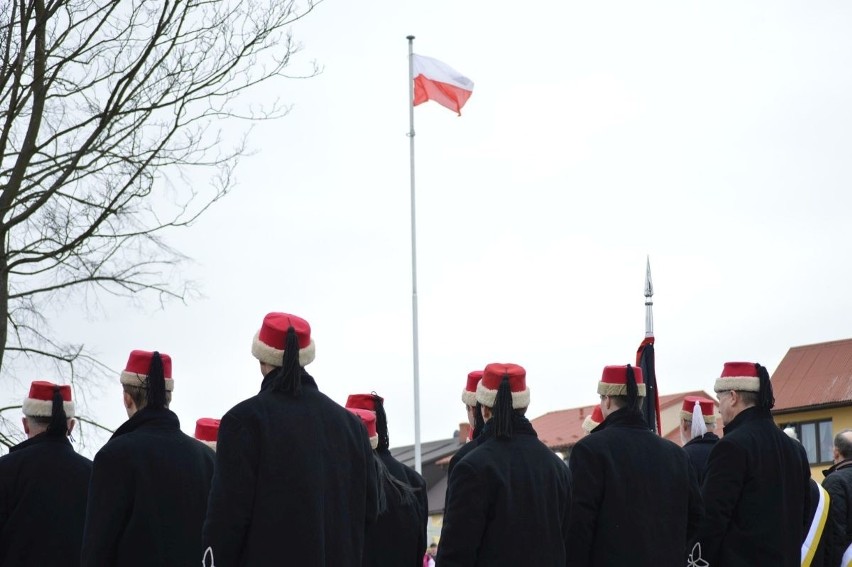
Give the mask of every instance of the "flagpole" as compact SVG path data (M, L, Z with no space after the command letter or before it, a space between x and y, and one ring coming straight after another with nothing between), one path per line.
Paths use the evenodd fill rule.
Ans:
M416 230L415 193L414 112L413 57L413 35L407 36L409 51L408 55L409 63L408 83L409 87L409 113L410 129L408 135L410 142L410 198L411 220L411 250L412 272L412 316L413 360L414 410L414 423L415 443L414 447L415 469L418 473L422 473L420 429L420 399L419 376L418 315L416 258Z

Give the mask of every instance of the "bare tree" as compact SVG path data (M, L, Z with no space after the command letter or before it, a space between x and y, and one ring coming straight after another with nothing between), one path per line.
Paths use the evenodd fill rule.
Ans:
M0 366L20 356L54 361L74 378L80 375L79 364L87 365L85 374L99 366L81 346L53 339L44 318L46 306L75 292L102 292L131 297L148 293L161 302L170 298L185 300L190 287L172 272L183 257L163 240L164 231L188 225L231 188L233 167L245 150L245 136L229 137L226 127L233 120L261 120L282 116L288 109L271 100L266 108L240 107L239 94L270 79L282 77L298 47L291 35L291 25L313 10L317 0L0 0L0 321ZM189 168L201 168L211 182L202 188L187 179ZM301 77L314 75L318 70L312 65Z

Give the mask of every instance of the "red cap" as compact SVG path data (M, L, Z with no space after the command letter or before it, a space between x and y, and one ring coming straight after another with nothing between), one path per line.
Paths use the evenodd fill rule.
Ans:
M282 366L288 329L292 326L296 334L299 351L299 364L303 367L313 361L315 356L315 345L311 337L311 329L309 323L300 317L286 313L272 312L265 316L261 327L254 337L252 345L252 354L260 361L273 366Z
M482 405L490 408L494 406L497 393L504 377L507 377L512 395L512 409L519 409L528 407L530 400L530 393L525 380L526 373L524 368L515 364L492 363L485 367L482 378L477 387L477 401Z
M760 382L756 364L748 362L725 362L721 376L715 382L714 389L717 393L730 390L760 392Z
M608 396L627 396L627 371L628 365L623 366L606 366L603 371L601 380L598 385L598 394ZM638 396L643 397L646 395L646 391L641 368L630 366L633 371L633 375L638 389Z
M201 441L216 442L220 423L220 419L208 418L201 418L196 421L195 438Z
M462 393L462 401L468 406L472 407L476 405L476 395L477 387L483 375L483 371L481 370L470 371L468 375L466 386Z
M597 406L595 406L591 415L586 417L582 425L583 429L588 433L595 429L599 425L603 422L604 419L601 408L598 404Z
M709 424L716 422L715 409L715 403L713 400L696 396L686 396L682 402L681 418L691 421L693 420L696 402L699 406L700 410L704 422Z
M143 386L147 380L154 351L133 350L130 354L124 370L121 374L120 381L123 384L133 386ZM166 391L173 391L174 387L174 383L172 377L172 362L171 357L167 354L159 353L162 364Z
M376 416L375 412L358 408L346 408L351 412L360 418L367 431L372 449L376 449L378 442L378 437L376 427Z
M34 381L31 384L27 398L23 401L22 408L24 414L28 417L50 417L52 414L52 407L54 391L58 387L62 399L66 417L70 418L74 416L75 406L72 400L72 391L70 385L59 385L46 381Z
M358 409L367 410L372 412L376 411L374 396L373 394L353 394L348 396L345 407L348 409ZM383 398L379 397L380 402L383 402Z

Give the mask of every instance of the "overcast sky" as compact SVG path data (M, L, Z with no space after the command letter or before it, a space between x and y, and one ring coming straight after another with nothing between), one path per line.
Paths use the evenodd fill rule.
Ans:
M173 356L176 385L173 407L190 433L198 416L217 417L258 390L261 376L249 344L267 311L287 311L309 320L318 349L309 369L324 392L342 404L349 393L375 391L386 397L392 446L414 442L413 416L407 54L406 34L416 35L415 52L442 60L475 81L474 93L460 117L432 102L415 108L422 440L448 438L465 416L459 396L468 372L491 362L515 362L527 368L531 416L597 401L595 390L603 365L631 363L644 333L645 256L651 256L659 389L664 394L711 388L726 360L758 361L773 371L791 346L852 337L850 182L852 72L852 5L842 2L531 2L499 5L481 0L419 2L404 0L361 2L327 0L292 30L304 46L293 72L315 59L325 70L316 79L281 81L252 94L260 102L277 96L295 106L285 119L255 126L248 141L255 153L239 164L236 189L190 229L170 235L169 242L195 260L185 266L185 276L200 283L203 296L185 305L132 304L108 298L87 313L63 304L49 317L59 338L86 342L116 373L87 411L114 428L124 420L118 376L131 349L158 349ZM30 379L60 379L23 371L16 386L4 383L4 398L20 400Z

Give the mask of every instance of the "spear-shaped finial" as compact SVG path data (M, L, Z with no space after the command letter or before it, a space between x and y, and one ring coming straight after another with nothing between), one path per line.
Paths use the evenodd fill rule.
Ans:
M646 299L645 303L646 309L646 328L645 337L654 337L653 324L653 286L651 276L651 274L649 255L646 259L646 274L644 294Z

